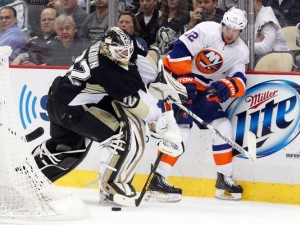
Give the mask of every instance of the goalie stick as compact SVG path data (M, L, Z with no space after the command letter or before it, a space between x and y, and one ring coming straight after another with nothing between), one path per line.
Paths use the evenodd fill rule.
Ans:
M26 135L25 136L25 140L28 142L30 142L38 138L44 134L44 130L43 127L39 127L37 128L33 131L31 132Z
M151 168L150 174L149 174L141 192L138 198L131 197L127 197L123 195L119 194L114 194L113 197L114 202L121 205L125 206L138 207L143 199L153 178L159 163L163 155L163 154L161 151L157 157L155 162Z
M215 134L221 138L225 141L235 149L246 156L250 159L254 161L256 160L256 135L249 131L246 133L246 137L248 146L248 151L247 151L241 147L241 146L231 139L227 137L221 132L209 124L207 123L191 111L181 104L174 102L173 104L177 105L180 108L191 116L195 120L200 123L205 127Z
M30 142L38 138L44 134L44 130L43 127L39 127L37 128L31 132L25 135L20 137L22 141ZM18 135L17 132L13 131L11 128L7 128L8 132L13 135ZM3 126L2 122L1 124L0 122L0 127Z

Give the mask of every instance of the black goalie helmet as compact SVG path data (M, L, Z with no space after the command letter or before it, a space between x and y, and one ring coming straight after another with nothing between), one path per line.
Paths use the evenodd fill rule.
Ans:
M108 47L108 49L110 53L110 57L112 60L120 62L129 61L133 53L134 49L133 42L128 34L122 30L118 27L110 27L105 33L104 38L104 42Z

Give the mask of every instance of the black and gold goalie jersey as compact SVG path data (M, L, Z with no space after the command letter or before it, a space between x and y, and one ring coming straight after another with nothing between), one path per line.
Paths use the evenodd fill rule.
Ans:
M103 97L108 95L114 99L120 101L124 98L135 94L141 89L146 91L145 86L138 72L136 64L131 64L127 66L121 66L107 57L99 53L99 42L86 50L79 56L76 59L74 63L63 77L60 76L55 79L49 91L49 97L54 101L73 106L78 105L98 103Z

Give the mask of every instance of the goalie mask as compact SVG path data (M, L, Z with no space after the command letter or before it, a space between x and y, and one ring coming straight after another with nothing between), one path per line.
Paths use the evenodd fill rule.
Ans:
M127 65L133 53L134 49L133 42L128 34L120 29L119 27L112 27L107 30L104 36L104 37L103 41L101 46L100 44L100 50L101 54L105 55L113 61L123 64Z

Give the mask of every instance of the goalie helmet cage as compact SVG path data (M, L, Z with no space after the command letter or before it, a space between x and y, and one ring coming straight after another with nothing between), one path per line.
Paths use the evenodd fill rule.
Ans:
M12 218L25 220L29 219L38 220L66 220L87 218L89 212L87 206L80 200L75 197L70 195L63 189L54 185L51 181L44 176L37 166L31 154L31 150L27 143L20 138L21 129L17 129L16 114L14 108L12 89L9 77L9 64L8 58L11 52L10 46L0 47L0 134L1 146L0 150L1 154L0 161L0 221L12 219Z

